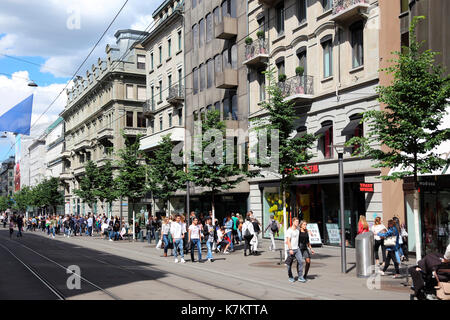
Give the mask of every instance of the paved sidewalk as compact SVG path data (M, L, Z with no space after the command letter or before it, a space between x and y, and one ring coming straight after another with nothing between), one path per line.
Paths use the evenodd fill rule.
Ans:
M186 256L187 263L183 265L173 263L173 257L164 258L162 250L155 249L155 243L125 241L109 242L98 236L90 237L73 237L69 239L59 235L54 241L62 241L96 250L113 254L137 261L150 263L171 275L190 275L186 281L193 281L213 283L217 282L217 288L223 287L225 291L220 295L210 297L214 299L228 299L234 297L226 294L233 288L238 292L258 291L258 299L286 299L286 295L292 299L341 299L350 300L358 299L393 300L409 299L410 288L401 284L407 279L394 279L390 276L380 277L381 285L379 289L369 290L367 284L367 278L356 278L355 257L355 249L347 248L347 261L349 270L347 274L341 274L340 248L330 247L314 248L316 254L312 256L312 260L308 282L303 284L297 282L293 284L288 282L287 271L284 264L279 265L280 257L279 252L271 252L267 249L269 244L268 240L262 240L260 244L261 255L244 257L241 249L229 255L214 254L214 263L195 264L189 263L190 255ZM242 294L242 299L255 297L249 294ZM406 273L407 265L403 265L402 272ZM46 236L40 232L36 232L37 235ZM281 298L280 292L286 293ZM281 248L281 240L277 245ZM160 298L155 294L155 300Z

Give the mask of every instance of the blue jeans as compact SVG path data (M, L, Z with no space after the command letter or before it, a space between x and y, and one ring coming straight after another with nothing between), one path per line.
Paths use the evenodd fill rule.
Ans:
M87 234L90 236L92 236L93 227L91 226L89 227L87 227Z
M230 246L231 250L235 250L233 248L233 244L232 231L231 231L226 234L231 240Z
M54 236L55 236L55 227L51 227L50 229L50 233Z
M152 231L148 230L146 236L148 243L151 244L151 232Z
M112 237L114 241L115 240L118 238L119 234L119 233L114 231L110 231L109 235L109 239L112 239Z
M293 250L293 255L291 256L288 250L287 255L286 263L288 268L288 274L289 278L293 278L292 269L292 264L295 258L297 261L297 272L299 277L303 277L303 259L300 249L295 249L297 250Z
M238 237L239 241L242 241L242 235L240 230L238 229L237 228Z
M167 253L169 244L168 235L163 235L164 249L164 253Z
M208 241L206 242L207 248L207 259L213 259L212 250L213 242Z
M201 249L201 244L200 239L191 239L191 260L194 261L194 248L196 245L198 252L198 257L199 261L202 260Z
M176 239L174 243L174 255L175 259L177 259L178 253L178 248L180 251L181 258L185 259L184 258L183 240L184 239Z

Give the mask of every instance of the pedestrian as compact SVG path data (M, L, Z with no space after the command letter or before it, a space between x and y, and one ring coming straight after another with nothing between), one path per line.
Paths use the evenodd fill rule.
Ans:
M393 278L397 278L400 277L399 263L397 259L396 254L399 248L399 232L396 227L394 220L388 220L388 231L384 233L382 232L378 233L379 236L385 239L384 243L387 251L387 255L384 267L380 274L384 275L390 264L391 259L393 261L395 269L395 273Z
M299 249L299 229L298 231L299 223L299 219L295 216L292 221L292 225L286 232L286 243L288 247L287 258L285 262L288 268L288 276L290 282L295 282L295 278L293 277L292 270L292 264L294 260L297 260L297 264L298 282L306 282L303 276L303 261L301 253Z
M87 235L92 236L93 236L93 228L94 220L91 214L91 213L88 214L87 225Z
M22 232L23 222L23 218L20 216L18 216L17 221L17 226L18 230L17 237L22 237Z
M10 215L9 220L9 228L10 240L12 236L14 231L14 221Z
M245 222L242 227L242 232L244 240L244 256L247 256L247 248L249 251L249 255L252 255L253 253L250 243L253 238L255 233L253 227L250 216L247 216Z
M369 232L369 226L364 215L360 215L360 216L358 224L358 230L357 234L366 233L364 232Z
M258 241L259 233L261 230L261 225L257 219L252 215L252 222L254 231L254 235L251 241L253 246L253 248L252 250L254 255L258 255Z
M305 221L301 221L299 225L300 225L299 236L299 248L301 255L305 261L304 272L303 278L306 279L308 274L311 262L311 255L316 253L313 250L309 240L309 236L307 228L307 222Z
M407 261L409 261L408 254L408 233L406 229L406 225L403 223L401 226L400 236L402 240L402 243L401 248L404 256L404 260Z
M189 227L189 240L191 251L191 262L195 262L194 255L194 248L197 247L198 253L198 262L202 262L201 248L201 244L202 234L200 226L198 224L198 218L194 218L192 223Z
M219 251L223 249L223 253L225 254L229 254L228 247L229 249L230 243L229 239L226 235L224 226L220 226L218 230L217 231L217 248L216 252L221 252Z
M406 260L405 254L404 254L403 250L403 246L404 242L403 241L403 237L401 236L401 232L400 221L398 217L393 217L394 222L396 227L399 232L399 249L396 254L397 260L398 261L400 265L402 261Z
M216 234L214 226L212 224L212 219L213 218L209 217L206 219L206 223L204 229L204 234L206 239L207 253L207 261L212 263L213 259L212 251L213 249L213 244L215 243L216 239Z
M161 239L164 244L164 257L167 257L167 253L169 245L169 239L170 225L169 218L165 217L163 218L163 222L161 230Z
M274 239L276 235L278 237L280 226L279 222L278 221L274 219L274 215L270 215L270 219L264 231L264 232L268 232L266 231L269 230L269 235L271 242L271 243L269 246L269 251L273 251L276 250L275 240Z
M35 217L33 217L32 220L32 229L35 233L37 225L37 221Z
M374 235L374 252L376 261L376 265L380 265L379 258L379 249L381 246L382 258L382 265L384 265L386 258L386 249L384 245L384 239L381 238L378 234L381 232L386 232L387 228L382 224L381 219L380 217L376 217L374 221L374 225L372 226L371 230Z
M175 263L178 263L178 251L181 256L181 263L185 263L184 256L184 250L183 246L184 232L181 220L181 216L180 215L176 215L175 220L170 226L170 234L172 235L174 251L174 255Z
M55 218L56 217L52 216L50 218L50 232L49 236L52 236L52 238L55 238L56 223L57 223Z
M230 246L231 251L234 251L233 240L232 231L233 233L233 220L231 219L231 215L229 215L226 217L226 221L224 225L225 227L225 232L226 236L232 240Z
M234 246L239 244L238 230L239 220L237 216L236 217L236 213L232 213L232 217L231 218L233 222L232 233L233 239L232 237Z

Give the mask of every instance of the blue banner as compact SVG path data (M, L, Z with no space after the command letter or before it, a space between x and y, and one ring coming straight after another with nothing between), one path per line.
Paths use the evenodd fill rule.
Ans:
M33 95L30 96L15 106L5 113L0 117L0 131L4 131L19 134L30 135L31 120L32 112L33 99Z

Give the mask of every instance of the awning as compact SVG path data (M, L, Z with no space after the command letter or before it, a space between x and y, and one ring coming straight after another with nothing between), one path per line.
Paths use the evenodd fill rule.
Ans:
M356 119L352 120L347 124L347 126L342 130L341 134L342 136L353 135L355 131L355 130L358 126L360 124L361 118Z
M315 137L316 136L320 135L324 133L332 127L332 125L327 125L322 127L315 133Z

